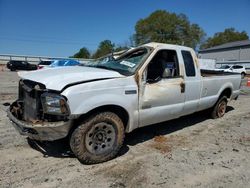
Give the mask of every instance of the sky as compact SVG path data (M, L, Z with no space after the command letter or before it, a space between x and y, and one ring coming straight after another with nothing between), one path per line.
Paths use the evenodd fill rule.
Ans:
M41 56L66 57L74 54L82 47L86 47L93 53L98 46L99 42L107 39L118 45L128 44L130 36L135 33L134 26L139 19L145 18L155 11L160 9L179 14L183 13L188 16L190 22L198 24L206 33L207 37L212 36L214 33L224 31L225 28L233 27L239 31L246 31L250 37L250 0L152 0L90 0L88 1L82 0L0 0L0 54L36 55Z

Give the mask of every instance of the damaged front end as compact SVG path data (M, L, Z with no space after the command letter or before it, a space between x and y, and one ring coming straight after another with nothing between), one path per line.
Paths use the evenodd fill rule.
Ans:
M18 100L12 103L7 113L10 119L15 127L22 135L26 135L32 139L41 140L49 140L47 141L55 140L66 137L72 124L69 118L70 113L66 98L57 92L50 91L42 84L28 80L20 80L19 85L19 93Z

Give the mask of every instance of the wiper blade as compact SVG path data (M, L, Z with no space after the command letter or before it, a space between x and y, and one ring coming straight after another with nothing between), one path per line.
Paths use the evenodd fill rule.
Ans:
M120 72L118 70L113 68L101 65L98 65L93 67L100 68L108 70L112 70L118 72Z
M100 68L107 69L108 69L106 66L100 65L96 65L92 67Z
M121 69L117 69L109 67L102 65L96 65L98 66L94 66L92 67L99 68L109 70L111 70L120 73L118 74L126 75L130 75L126 73L127 72Z

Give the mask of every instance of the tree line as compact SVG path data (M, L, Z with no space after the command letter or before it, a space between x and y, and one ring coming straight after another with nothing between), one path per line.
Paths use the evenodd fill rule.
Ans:
M135 46L150 42L157 42L173 44L183 45L191 47L195 49L204 49L219 45L224 43L236 41L249 39L249 37L245 31L240 32L232 28L226 28L224 31L215 33L212 37L206 37L205 31L197 24L191 23L188 18L185 14L181 14L171 13L167 11L163 10L157 10L149 15L149 16L143 19L138 20L135 26L135 34L130 37L131 45L135 45ZM110 53L117 51L123 50L128 48L129 46L126 45L122 46L118 46L113 43L109 40L104 40L99 43L97 50L92 54L90 52L86 47L81 48L77 53L71 57L78 58L98 58Z

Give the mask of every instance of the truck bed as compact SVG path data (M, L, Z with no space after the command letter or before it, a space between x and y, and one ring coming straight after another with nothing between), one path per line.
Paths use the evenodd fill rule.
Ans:
M200 70L201 72L201 76L204 77L219 76L234 75L240 74L238 73L227 72L216 70L208 70L202 69Z

